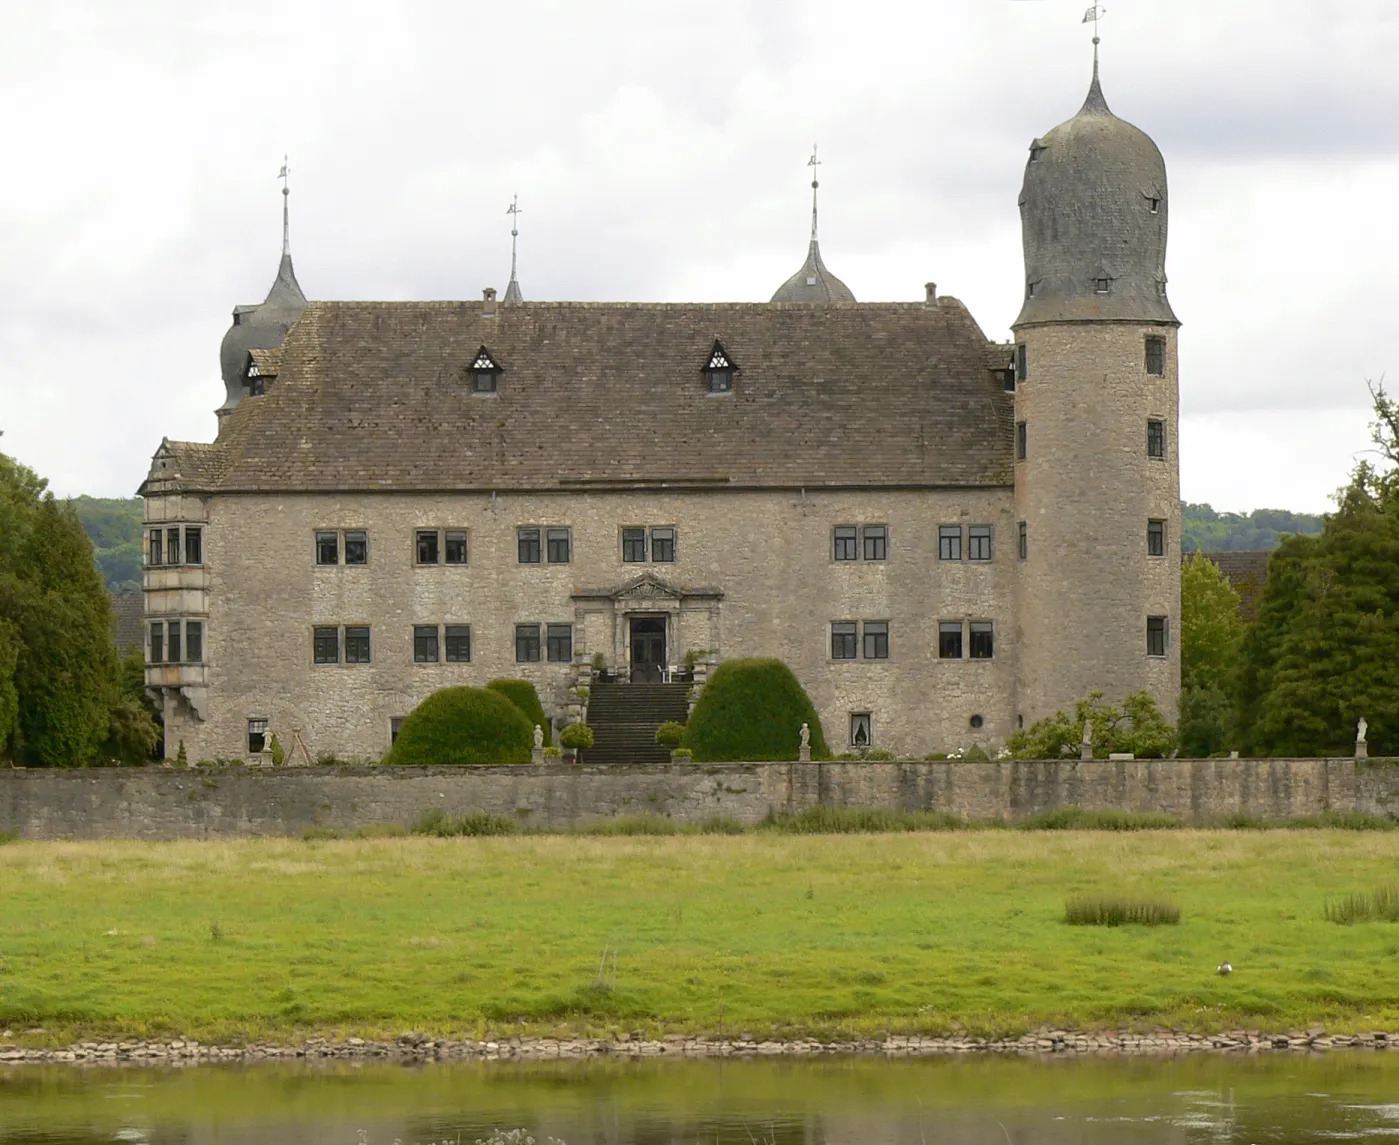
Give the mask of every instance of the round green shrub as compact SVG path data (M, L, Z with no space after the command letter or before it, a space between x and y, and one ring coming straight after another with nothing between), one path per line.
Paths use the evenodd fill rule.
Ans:
M530 763L533 742L533 725L513 703L497 691L465 687L451 687L437 691L420 703L404 721L394 745L383 761L387 764L425 765Z
M497 679L489 682L486 687L503 695L521 711L530 722L531 730L537 725L543 729L545 747L552 744L552 732L551 723L546 717L534 685L529 681L518 679Z
M560 743L564 748L573 749L587 749L594 746L594 732L590 726L581 722L575 722L567 725L560 731Z
M795 760L798 756L801 723L809 725L811 754L814 759L829 759L829 753L815 708L791 670L781 660L758 658L725 661L715 670L701 692L682 741L699 762Z
M659 725L655 734L656 743L663 746L677 747L682 741L685 730L685 724L675 721L667 721Z

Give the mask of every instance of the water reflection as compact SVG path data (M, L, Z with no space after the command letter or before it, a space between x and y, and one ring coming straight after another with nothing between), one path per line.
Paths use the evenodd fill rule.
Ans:
M499 1127L525 1126L541 1143L551 1135L574 1145L927 1145L1300 1145L1341 1140L1386 1141L1399 1138L1399 1053L1321 1057L1142 1059L1046 1062L993 1059L909 1061L473 1064L414 1067L354 1065L183 1069L170 1071L16 1068L0 1071L0 1145L340 1145L445 1142L473 1142Z

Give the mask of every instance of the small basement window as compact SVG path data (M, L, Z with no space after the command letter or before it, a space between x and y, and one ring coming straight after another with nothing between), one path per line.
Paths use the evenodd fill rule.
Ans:
M737 367L719 342L715 341L705 369L708 392L712 394L724 394L732 392L734 375Z

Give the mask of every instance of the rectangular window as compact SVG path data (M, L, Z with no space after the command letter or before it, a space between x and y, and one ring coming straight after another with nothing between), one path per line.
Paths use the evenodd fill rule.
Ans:
M674 563L676 558L676 544L675 529L671 527L652 528L650 536L652 561L659 563Z
M1156 419L1148 419L1147 424L1147 455L1151 458L1166 458L1166 436L1165 421Z
M366 626L347 626L344 631L345 663L369 663L371 658L370 637L370 629Z
M404 721L404 717L391 717L390 723L391 746L396 742L402 727Z
M990 561L992 557L992 528L988 525L977 526L973 525L968 527L968 558L972 561Z
M515 629L516 659L518 663L531 663L540 661L540 628L538 624L517 624Z
M572 649L572 624L547 624L546 637L546 651L548 661L552 663L571 663L573 654Z
M196 527L185 527L185 563L191 565L202 565L202 528Z
M853 622L832 622L831 627L831 658L838 660L847 660L857 658L857 624Z
M547 556L549 563L570 563L570 531L566 528L550 528L546 530Z
M646 558L646 529L638 527L623 528L622 535L623 561L629 563L645 562Z
M149 546L148 565L157 566L163 564L163 530L157 528L150 531L149 538Z
M447 530L444 534L444 560L446 564L463 565L468 563L467 533L463 530Z
M865 659L889 659L889 626L887 622L878 622L866 621L863 625L863 654Z
M1162 520L1149 520L1147 532L1147 547L1149 556L1160 557L1165 555L1165 528L1166 522Z
M1026 344L1022 343L1016 346L1016 373L1018 382L1025 382L1028 378L1028 366L1027 349Z
M518 563L541 563L542 556L541 549L541 531L537 528L522 528L517 530Z
M1027 559L1028 553L1028 535L1027 522L1021 521L1017 525L1018 557L1021 561Z
M963 658L963 626L961 622L939 622L939 657L959 659Z
M439 535L437 530L418 530L415 535L416 563L422 565L434 565L439 563Z
M962 557L962 531L960 526L939 526L939 559L945 561L960 561Z
M1027 456L1027 423L1023 421L1016 422L1016 456L1017 460L1025 460Z
M437 626L413 626L413 659L415 663L436 663L439 659L439 635Z
M850 717L850 743L853 748L868 748L872 746L872 737L871 714L867 712L851 712Z
M1167 640L1167 618L1163 616L1153 616L1147 618L1147 655L1153 657L1162 657L1166 656Z
M887 527L882 525L867 525L862 528L863 559L869 561L884 561L887 557Z
M153 664L164 663L164 622L151 622L150 627L149 652L149 662Z
M268 721L264 719L249 719L247 723L247 730L248 750L249 754L259 754L266 750Z
M858 559L858 531L856 526L836 526L833 533L834 561L854 561Z
M188 663L195 664L201 663L203 658L202 643L202 622L194 621L185 621L185 656Z
M1147 336L1145 340L1145 365L1147 374L1155 376L1165 376L1165 351L1166 345L1165 338L1158 336Z
M338 629L334 627L316 627L313 631L314 659L315 664L339 664L339 636Z
M168 623L167 634L167 662L177 664L182 661L181 644L181 621L171 619Z
M315 534L316 554L316 564L321 565L338 565L338 534L333 531L319 531Z
M974 621L969 624L970 633L969 650L970 658L977 659L992 659L994 648L993 622Z
M176 527L167 529L166 534L166 563L172 565L178 565L180 561L180 529Z
M345 565L367 565L368 546L367 539L367 533L363 531L347 531L344 535Z
M471 658L471 636L470 627L466 625L449 625L445 625L445 658L447 662L469 662Z

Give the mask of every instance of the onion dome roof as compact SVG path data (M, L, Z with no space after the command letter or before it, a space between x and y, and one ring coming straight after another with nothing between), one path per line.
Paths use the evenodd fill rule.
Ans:
M807 257L803 266L778 289L770 301L774 303L812 303L855 302L855 297L847 285L827 269L821 257L817 240L813 237L810 243Z

